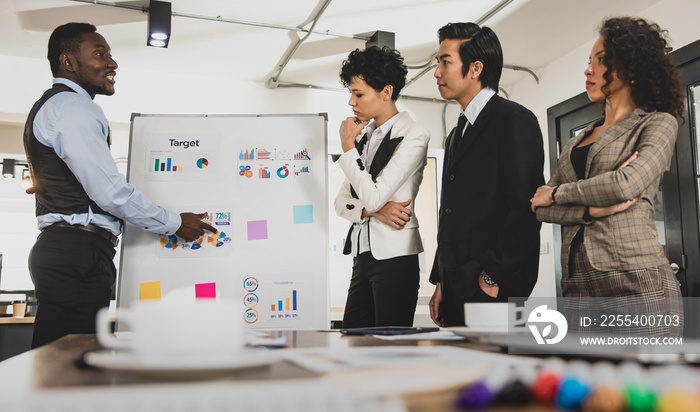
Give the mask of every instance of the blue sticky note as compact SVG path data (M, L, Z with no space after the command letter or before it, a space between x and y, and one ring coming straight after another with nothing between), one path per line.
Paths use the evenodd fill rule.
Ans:
M313 224L313 205L294 205L293 208L294 224Z

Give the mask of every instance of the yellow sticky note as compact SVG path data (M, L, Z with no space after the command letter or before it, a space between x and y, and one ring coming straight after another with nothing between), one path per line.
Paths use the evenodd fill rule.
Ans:
M140 301L161 301L161 285L159 280L154 282L140 283Z

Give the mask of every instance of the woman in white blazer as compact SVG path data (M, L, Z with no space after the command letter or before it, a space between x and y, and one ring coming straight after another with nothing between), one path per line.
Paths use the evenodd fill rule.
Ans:
M405 83L407 70L398 51L374 46L362 51L354 50L343 63L340 76L343 83L351 92L349 103L355 115L341 122L340 137L343 153L337 162L347 177L335 200L335 213L351 222L344 253L353 255L353 269L343 321L343 328L379 326L412 326L419 288L419 272L418 253L423 252L418 221L413 211L414 203L422 179L430 136L428 130L412 121L409 115L398 111L395 102Z

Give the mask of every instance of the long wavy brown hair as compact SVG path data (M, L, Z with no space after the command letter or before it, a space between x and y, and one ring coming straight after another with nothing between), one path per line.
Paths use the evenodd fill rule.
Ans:
M603 63L608 69L604 75L606 83L601 90L608 96L613 71L621 81L630 87L632 96L637 106L645 110L666 112L681 118L684 111L685 85L669 55L672 50L667 37L667 32L654 23L650 23L641 18L625 17L606 18L598 32L603 39L605 55Z

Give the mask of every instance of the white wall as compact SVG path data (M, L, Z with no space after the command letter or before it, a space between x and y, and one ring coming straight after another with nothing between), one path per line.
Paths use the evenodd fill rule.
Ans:
M19 185L20 179L8 179L0 177L0 252L3 256L2 265L2 278L1 285L3 290L25 290L34 288L28 274L27 261L30 250L39 232L36 228L36 219L34 215L34 198L26 195Z

